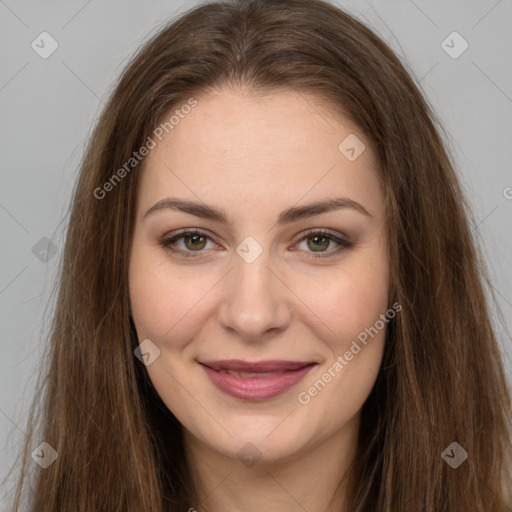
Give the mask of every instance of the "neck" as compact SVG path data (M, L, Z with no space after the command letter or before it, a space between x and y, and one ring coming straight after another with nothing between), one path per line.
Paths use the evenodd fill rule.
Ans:
M236 458L230 457L211 448L184 430L184 438L186 458L191 471L198 497L196 503L191 505L190 511L205 512L258 512L269 509L275 512L295 512L300 509L310 512L324 512L328 510L344 512L347 510L347 494L350 483L349 467L355 458L358 438L359 415L339 431L315 444L278 461L266 461L262 459L250 468Z

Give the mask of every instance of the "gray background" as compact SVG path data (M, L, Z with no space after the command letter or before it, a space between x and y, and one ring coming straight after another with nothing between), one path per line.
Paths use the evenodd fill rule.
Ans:
M15 458L24 437L25 422L40 359L44 354L41 339L51 317L51 294L63 242L70 196L85 142L115 79L134 51L172 16L187 10L198 2L155 1L56 1L0 0L1 65L0 70L1 152L0 222L2 237L2 264L0 270L0 299L2 335L0 342L0 479L6 475L7 465ZM475 215L474 229L479 237L488 262L498 303L510 332L512 325L512 278L510 225L512 218L512 115L512 31L512 0L463 0L451 1L401 0L363 1L335 2L371 26L400 56L433 106L448 134L447 141ZM58 42L58 49L46 59L41 58L30 45L44 30ZM451 58L441 44L454 30L469 43L468 49L457 58ZM49 253L46 263L34 254L33 247L45 236L55 245L56 254ZM503 328L498 328L509 377L512 371L512 352L510 339ZM461 47L459 41L447 39L455 52ZM0 489L0 511L2 507L4 489Z

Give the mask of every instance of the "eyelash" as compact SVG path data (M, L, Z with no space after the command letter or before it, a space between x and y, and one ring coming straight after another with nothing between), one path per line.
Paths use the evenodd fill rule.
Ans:
M313 258L321 258L332 257L353 246L353 243L339 238L330 233L320 229L312 229L307 231L301 239L296 243L299 243L313 235L324 237L338 244L339 247L326 253L315 253L311 251L306 251L311 253ZM185 231L172 236L172 237L160 239L159 244L166 250L174 254L178 254L184 257L191 258L195 258L202 257L198 254L196 255L191 251L185 251L180 249L176 249L171 246L172 244L188 235L199 235L212 241L214 241L208 234L200 230L193 230L189 231ZM199 253L204 251L196 251Z

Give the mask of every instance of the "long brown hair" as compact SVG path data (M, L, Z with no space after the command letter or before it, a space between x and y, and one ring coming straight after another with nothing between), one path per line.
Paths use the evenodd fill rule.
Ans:
M130 315L127 274L141 164L135 165L100 198L98 191L141 148L164 115L192 98L226 86L241 87L256 95L285 89L314 94L349 116L376 147L385 194L391 275L390 301L400 303L402 311L389 325L381 370L371 394L363 406L358 451L354 467L350 510L356 512L511 512L511 398L486 299L489 282L470 222L472 218L434 113L398 58L370 29L335 6L321 0L237 0L202 4L179 17L146 43L123 72L95 128L84 157L73 198L48 351L48 367L33 406L15 498L16 511L29 473L35 469L29 503L32 511L186 511L198 501L185 460L179 423L159 398L134 352L138 342ZM29 454L42 439L58 452L57 460L46 469L36 467ZM455 470L440 455L455 441L468 452L468 459ZM40 420L40 435L36 437L36 420Z

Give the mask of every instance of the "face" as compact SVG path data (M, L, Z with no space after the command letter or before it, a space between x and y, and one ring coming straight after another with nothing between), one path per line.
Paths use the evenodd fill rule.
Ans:
M136 222L129 269L130 304L139 342L150 352L146 369L158 394L183 425L187 443L230 457L243 457L246 450L262 461L286 460L336 437L350 440L356 434L360 411L373 386L381 364L388 311L388 267L383 192L377 175L378 164L369 140L343 116L331 117L318 99L291 91L260 97L229 90L196 97L198 104L159 140L146 158L138 192Z

